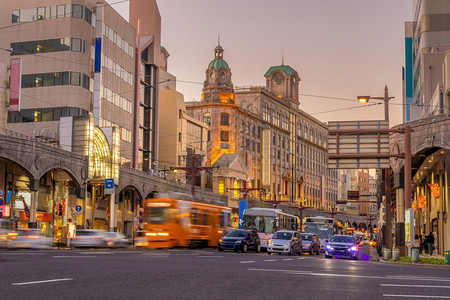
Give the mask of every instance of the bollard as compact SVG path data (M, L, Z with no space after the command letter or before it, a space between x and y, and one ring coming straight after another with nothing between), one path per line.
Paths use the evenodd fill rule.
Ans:
M445 263L446 265L450 265L450 250L446 250L444 253Z
M392 252L393 260L396 261L399 259L400 250L398 248L394 248Z
M383 248L383 256L384 260L389 261L387 260L391 259L391 249Z
M413 248L412 251L412 261L413 263L417 263L419 260L419 250L415 248Z

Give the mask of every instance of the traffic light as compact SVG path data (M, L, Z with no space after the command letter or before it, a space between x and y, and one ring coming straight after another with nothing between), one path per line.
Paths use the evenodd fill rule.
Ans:
M373 233L376 233L374 234L378 233L378 228L373 228Z

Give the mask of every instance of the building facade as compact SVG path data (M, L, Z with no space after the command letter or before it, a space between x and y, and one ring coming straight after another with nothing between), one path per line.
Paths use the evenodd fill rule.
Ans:
M3 128L55 145L65 150L88 157L83 186L58 166L36 180L14 162L2 159L0 163L2 186L12 196L11 205L12 217L22 222L24 227L29 222L45 231L53 232L63 240L75 226L91 228L118 230L128 234L133 231L138 200L148 195L138 195L135 189L125 187L118 194L106 192L104 184L105 179L114 179L114 187L119 185L119 168L124 167L144 171L151 169L158 162L157 147L158 117L158 68L160 52L160 15L155 1L147 1L145 7L137 0L130 1L130 24L104 1L84 0L57 0L11 1L0 2L0 26L7 29L0 32L0 62L1 97L0 122ZM33 214L26 213L31 207L41 214L41 221ZM82 216L74 209L82 206ZM142 25L138 26L138 19L142 20Z
M202 98L201 102L187 102L187 113L209 125L208 156L209 162L213 165L224 155L239 153L248 171L245 178L239 177L227 181L218 169L217 182L223 182L224 186L218 185L218 193L227 193L234 204L246 194L247 198L254 199L257 206L261 201L284 202L328 210L335 206L338 179L337 171L327 169L327 126L300 109L298 96L300 79L297 72L288 65L272 66L265 74L266 86L235 90L231 78L231 70L223 55L224 50L219 44L214 51L215 55L205 72Z

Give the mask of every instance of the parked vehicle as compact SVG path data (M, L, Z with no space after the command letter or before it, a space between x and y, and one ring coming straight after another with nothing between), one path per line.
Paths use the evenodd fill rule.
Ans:
M257 252L261 252L261 243L258 234L255 230L237 229L233 229L221 238L218 243L218 251L229 250L247 252L247 250L253 250Z
M359 243L354 237L346 235L334 235L329 241L326 247L325 254L325 258L345 258L358 259L359 247Z
M104 247L108 247L108 239L105 231L100 230L88 229L83 230L76 230L76 236L70 239L70 246L77 248L78 247L86 247L91 248Z
M295 254L302 255L302 238L299 232L293 231L281 230L283 231L278 231L273 234L272 238L268 241L268 245L267 250L268 255L271 255L271 253L276 253L280 254L285 253L291 255Z
M52 239L48 237L43 236L39 229L19 229L9 233L7 238L8 240L7 247L11 249L49 249L52 247L53 243Z
M309 253L311 256L314 252L318 255L320 255L321 246L320 241L317 236L312 234L306 233L301 233L302 241L302 248L303 252Z

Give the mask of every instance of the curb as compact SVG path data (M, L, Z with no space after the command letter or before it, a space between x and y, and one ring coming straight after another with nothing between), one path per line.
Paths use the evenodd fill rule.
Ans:
M446 265L428 264L414 263L398 262L394 262L386 261L380 258L379 258L378 262L382 264L400 265L403 266L422 267L436 268L443 269L450 269L450 265Z

